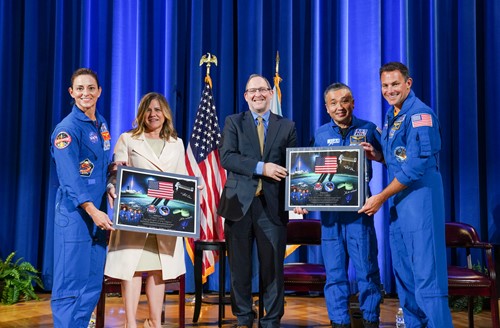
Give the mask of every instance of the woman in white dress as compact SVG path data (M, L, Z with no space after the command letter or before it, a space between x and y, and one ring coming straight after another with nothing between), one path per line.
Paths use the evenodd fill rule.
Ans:
M126 327L131 328L137 327L136 316L141 290L143 273L147 272L146 285L146 292L149 308L149 318L144 322L144 327L161 327L161 315L165 289L164 280L176 278L186 272L184 260L184 246L182 238L178 237L117 230L111 233L108 254L105 269L105 275L122 280L121 285L122 293L126 314ZM163 95L156 93L148 93L140 101L137 116L133 125L133 129L121 135L114 149L114 157L115 163L121 163L128 166L179 174L187 174L185 163L185 150L183 142L178 136L172 121L172 113L167 101ZM111 183L108 187L108 193L116 198L114 187Z

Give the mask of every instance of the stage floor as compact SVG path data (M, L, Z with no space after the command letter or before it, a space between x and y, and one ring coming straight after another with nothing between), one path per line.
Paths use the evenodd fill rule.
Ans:
M40 294L41 301L20 302L14 305L0 305L0 328L21 327L35 327L46 328L53 327L50 306L50 294ZM287 295L286 300L285 314L282 320L282 328L330 327L323 296L303 296ZM203 303L199 320L197 324L192 324L193 307L190 302L194 295L187 295L186 316L186 327L217 327L218 304ZM123 327L125 320L124 309L120 297L106 297L106 315L105 328ZM398 299L386 298L381 307L381 327L395 327L395 316L398 306ZM177 302L178 296L169 294L166 299L166 314L168 323L162 327L178 327L178 313ZM492 328L490 312L484 311L475 316L475 328ZM468 327L466 312L452 312L454 328L464 328ZM139 327L142 327L142 322L147 318L147 308L146 299L143 294L139 305L138 316ZM222 327L232 327L237 323L231 312L230 306L226 305L226 316Z

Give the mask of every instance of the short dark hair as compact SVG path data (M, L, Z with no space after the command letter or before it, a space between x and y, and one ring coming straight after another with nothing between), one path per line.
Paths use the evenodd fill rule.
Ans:
M264 79L269 89L272 89L269 80L263 76L259 74L251 74L249 77L245 86L245 90L246 90L251 79L258 77Z
M383 72L401 71L400 72L403 76L406 82L410 77L409 71L408 67L400 62L389 62L385 64L380 68L379 72L380 78Z
M79 76L84 75L91 75L96 81L98 89L100 86L98 77L96 72L88 68L80 68L76 70L75 70L71 78L71 87L73 87L74 80Z
M347 85L341 82L336 82L331 84L325 89L324 94L324 99L326 103L326 98L327 94L331 91L334 91L342 89L347 89L351 95L352 97L352 92L351 88Z

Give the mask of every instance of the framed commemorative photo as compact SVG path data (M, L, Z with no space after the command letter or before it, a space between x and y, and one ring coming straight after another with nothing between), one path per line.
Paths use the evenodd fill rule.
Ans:
M198 181L196 177L168 173L123 166L118 166L116 188L117 197L114 204L113 227L117 229L148 233L198 238L200 226L199 217L199 198Z
M301 207L311 211L358 211L363 205L365 201L366 180L365 155L362 146L338 146L332 147L287 148L287 163L288 175L286 179L286 204L285 209L292 210L296 207Z

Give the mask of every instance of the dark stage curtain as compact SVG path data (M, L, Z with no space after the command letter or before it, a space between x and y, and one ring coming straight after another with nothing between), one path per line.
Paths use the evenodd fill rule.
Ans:
M496 130L500 122L498 77L500 73L500 2L494 0L474 1L436 0L418 1L402 0L272 1L256 0L124 1L2 0L0 4L0 59L2 82L0 90L1 110L4 123L1 132L4 158L0 163L3 196L0 200L0 257L5 258L11 251L31 262L42 271L47 290L52 286L52 239L54 204L57 179L49 151L49 136L54 127L71 109L71 99L67 91L71 74L77 67L89 67L98 72L103 91L97 107L110 123L112 140L116 141L120 133L130 128L140 98L145 92L156 91L165 94L174 111L176 128L186 144L190 134L201 94L205 69L198 66L201 56L208 52L218 56L218 67L212 66L215 102L221 126L226 116L246 109L243 93L246 80L251 73L261 73L271 79L274 74L276 54L279 50L283 115L297 122L299 146L307 146L316 128L329 120L323 104L323 89L332 82L341 81L351 85L356 101L355 115L381 125L387 106L381 95L378 68L387 61L403 61L410 67L415 93L438 113L442 127L443 145L440 162L444 180L447 220L471 223L477 228L482 239L499 243L500 202L499 181L500 142ZM375 215L379 244L379 259L383 282L387 291L394 291L388 242L387 208ZM293 253L289 260L321 261L321 255L316 248ZM372 191L379 192L386 181L385 168L376 163ZM193 291L192 267L188 265L187 290ZM208 289L217 289L217 272L209 278Z

